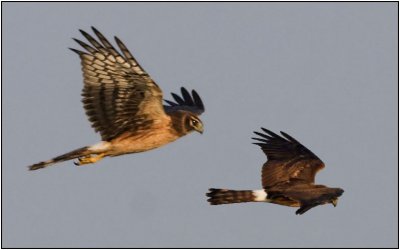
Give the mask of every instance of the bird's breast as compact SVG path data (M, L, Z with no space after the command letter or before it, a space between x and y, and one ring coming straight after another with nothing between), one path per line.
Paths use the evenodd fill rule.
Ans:
M172 132L166 128L164 129L160 128L155 130L142 131L141 133L137 134L129 134L128 132L111 141L112 147L111 145L110 156L115 156L123 154L143 152L160 147L174 141L180 137L174 133L170 133Z

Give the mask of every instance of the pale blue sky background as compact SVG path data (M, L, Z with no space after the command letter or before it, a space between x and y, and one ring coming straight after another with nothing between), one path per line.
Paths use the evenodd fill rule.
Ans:
M398 228L397 96L398 90L397 3L83 3L3 3L3 150L2 247L398 247ZM28 172L26 166L82 146L96 143L100 137L91 129L80 103L82 84L79 58L66 48L78 47L71 38L81 38L78 28L89 30L93 24L108 37L118 35L166 93L177 91L183 85L200 93L206 106L204 135L192 134L163 148L139 154L106 159L94 165L78 168L69 161L37 172ZM204 193L211 187L242 189L260 189L260 169L266 158L258 147L251 144L252 131L262 126L277 131L286 131L307 146L326 163L326 168L317 175L317 183L343 188L345 192L337 206L319 206L301 216L295 216L295 209L271 204L255 203L221 206L209 206Z

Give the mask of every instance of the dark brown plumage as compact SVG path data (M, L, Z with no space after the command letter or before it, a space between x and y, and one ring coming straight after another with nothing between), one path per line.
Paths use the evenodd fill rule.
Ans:
M161 90L135 59L119 38L115 37L115 41L119 48L120 52L96 29L91 27L98 40L81 29L81 34L88 40L89 44L77 39L73 39L87 51L82 51L75 49L70 49L78 54L81 60L84 82L82 102L87 115L95 131L100 133L102 141L96 145L84 147L46 161L29 166L29 170L36 170L59 162L78 158L76 165L81 165L95 162L106 156L116 156L124 154L142 152L163 146L193 131L203 132L203 125L199 115L205 111L202 100L195 90L190 93L182 86L181 91L182 97L172 92L173 101L165 100L167 105L163 105L163 95Z
M268 158L267 162L262 166L262 183L263 189L259 190L246 190L210 189L208 194L210 205L215 205L248 202L267 202L294 207L300 207L295 214L302 214L316 206L331 203L336 206L338 198L344 191L339 188L330 188L323 185L318 185L314 184L316 173L324 167L324 163L313 153L295 139L286 133L282 132L283 137L276 134L262 127L263 133L253 132L260 137L252 138L258 142L253 143L259 145Z

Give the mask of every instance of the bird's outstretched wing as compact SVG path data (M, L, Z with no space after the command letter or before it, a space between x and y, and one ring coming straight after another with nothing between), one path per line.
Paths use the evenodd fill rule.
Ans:
M203 103L200 97L196 91L192 90L191 94L183 87L181 87L182 98L178 94L172 93L171 94L174 100L174 101L167 100L163 100L169 105L164 105L164 108L167 114L168 113L174 112L180 110L189 111L198 115L202 114L205 110Z
M71 49L79 55L81 59L82 68L84 79L83 98L82 102L93 128L100 133L103 140L108 141L127 131L131 133L139 133L143 130L150 128L154 121L158 119L161 120L167 117L162 104L162 91L158 86L144 70L135 59L119 38L115 37L116 44L119 46L120 52L116 50L106 38L97 30L97 29L91 27L98 39L97 40L83 30L80 30L81 34L89 41L90 45L77 39L73 39L87 51Z
M261 128L265 133L253 132L260 137L251 139L258 141L253 144L259 145L268 158L268 160L262 168L262 186L267 189L279 183L291 181L289 180L296 179L304 181L308 183L314 183L316 173L324 167L324 163L312 152L288 134L281 132L283 137L276 134L264 128Z

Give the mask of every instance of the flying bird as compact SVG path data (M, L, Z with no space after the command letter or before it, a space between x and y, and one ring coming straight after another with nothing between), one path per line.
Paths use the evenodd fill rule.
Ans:
M316 173L320 170L324 168L324 164L317 156L295 139L286 133L281 132L282 136L276 134L262 127L263 133L253 132L260 137L252 138L257 141L253 144L259 145L267 157L267 162L263 165L261 177L263 189L257 190L240 190L219 189L211 188L206 195L209 197L208 201L212 205L216 205L247 202L265 202L294 207L300 207L295 214L302 214L314 207L325 204L330 203L336 206L339 197L345 191L340 188L332 188L322 185L314 184Z
M90 122L95 131L100 133L102 141L94 145L80 148L46 161L29 166L30 171L40 169L62 161L77 159L76 165L94 163L107 156L115 156L146 151L168 144L193 131L203 133L203 124L199 117L205 110L202 100L195 90L189 91L182 87L181 96L171 92L173 100L165 100L166 104L163 104L163 94L161 89L139 64L119 38L115 37L115 41L119 48L119 52L96 28L92 27L93 32L97 36L97 40L83 30L79 30L90 44L74 39L84 50L70 49L78 54L81 60L84 82L82 94L83 105Z

